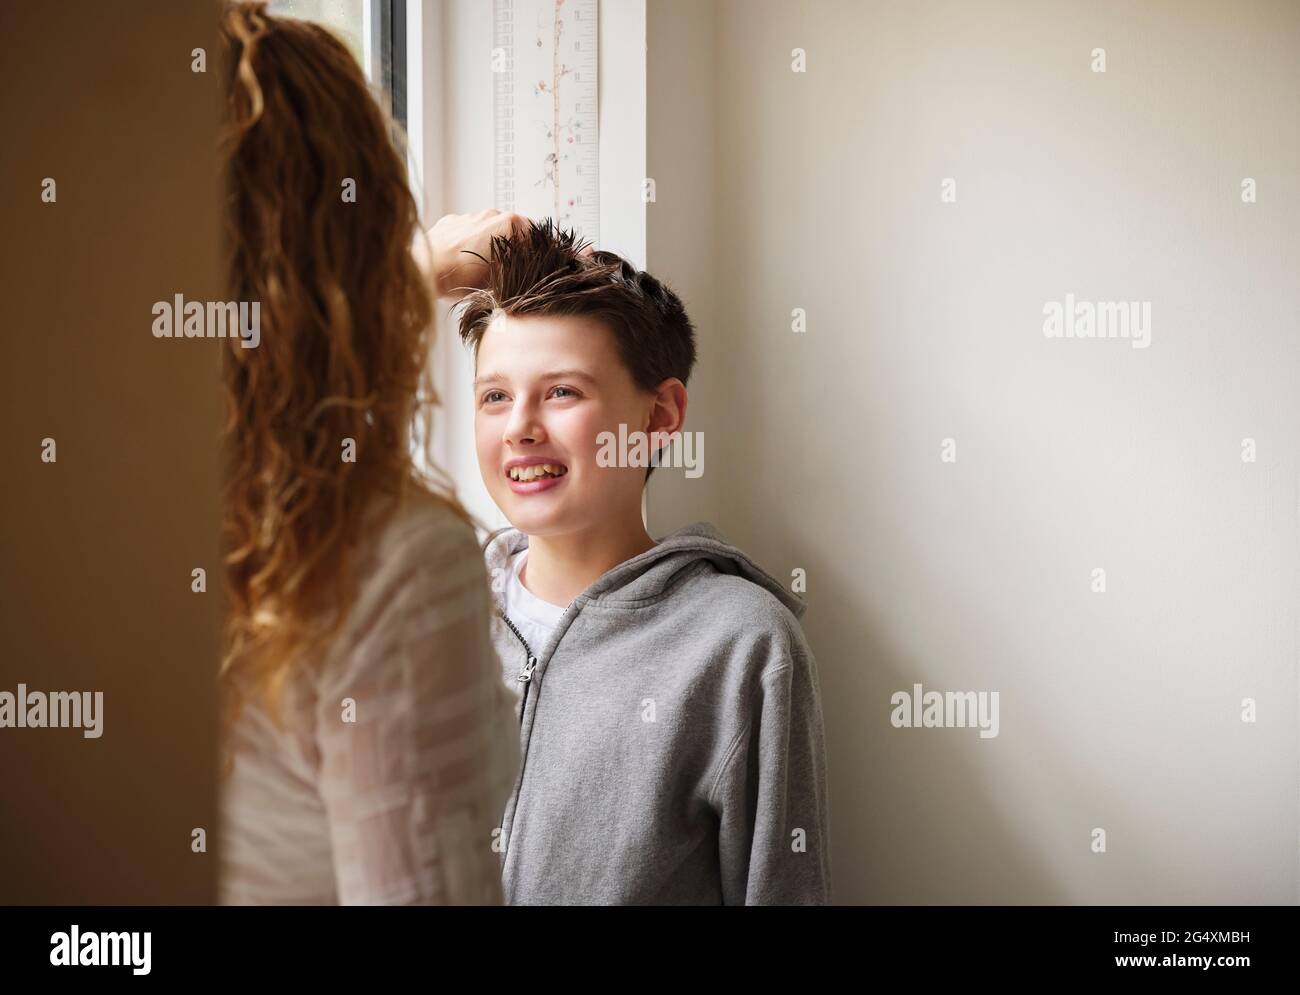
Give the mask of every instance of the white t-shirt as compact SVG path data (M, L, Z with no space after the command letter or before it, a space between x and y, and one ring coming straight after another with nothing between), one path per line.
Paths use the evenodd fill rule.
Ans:
M558 606L540 599L525 587L520 578L529 550L525 548L512 557L505 588L505 610L510 619L521 632L535 656L540 656L565 610L565 606Z

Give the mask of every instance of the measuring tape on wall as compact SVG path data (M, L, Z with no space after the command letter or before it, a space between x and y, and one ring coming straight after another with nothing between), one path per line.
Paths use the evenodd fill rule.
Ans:
M576 229L581 237L599 245L599 145L597 67L598 26L597 0L494 0L494 75L495 207L536 219L552 217L560 227Z

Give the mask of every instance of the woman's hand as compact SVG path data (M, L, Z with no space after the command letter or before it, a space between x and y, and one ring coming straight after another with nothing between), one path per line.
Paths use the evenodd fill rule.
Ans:
M417 262L428 278L436 297L459 299L469 290L482 288L487 274L487 266L484 260L490 258L491 241L494 236L508 236L514 231L527 225L528 219L518 214L501 212L495 209L487 209L473 214L448 214L439 219L427 233L427 238L417 238L413 251ZM590 256L594 247L588 244L579 255Z
M432 288L438 297L461 298L466 290L481 288L487 275L487 266L483 260L490 258L491 240L495 235L508 236L518 227L526 224L526 219L516 214L506 214L494 209L487 209L474 214L449 214L439 219L427 233L427 239L418 238L413 249L417 262L430 278Z

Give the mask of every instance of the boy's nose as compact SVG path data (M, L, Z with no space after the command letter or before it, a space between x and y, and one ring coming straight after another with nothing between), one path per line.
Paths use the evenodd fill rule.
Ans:
M515 408L507 425L503 441L508 444L515 445L525 445L534 444L541 441L545 438L545 433L535 415L534 409L529 405L519 405Z

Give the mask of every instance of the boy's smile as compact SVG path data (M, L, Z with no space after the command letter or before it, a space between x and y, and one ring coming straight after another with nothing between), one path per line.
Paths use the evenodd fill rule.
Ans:
M509 480L511 489L515 494L533 494L559 485L567 474L568 468L562 463L549 457L533 456L508 460L506 467L506 474Z

